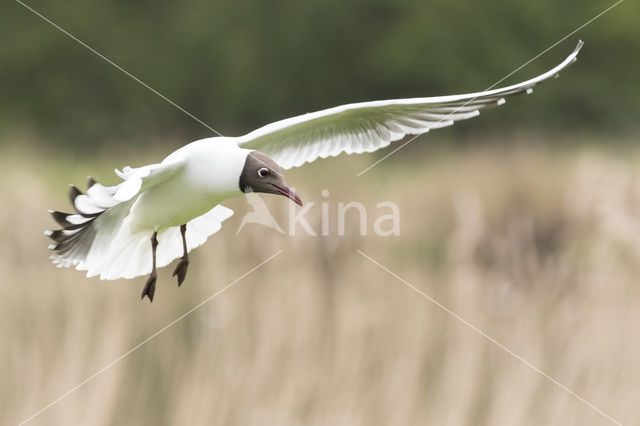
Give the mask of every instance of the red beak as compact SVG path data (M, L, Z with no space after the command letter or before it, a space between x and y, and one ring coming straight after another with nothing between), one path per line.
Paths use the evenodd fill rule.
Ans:
M277 190L279 193L285 196L300 206L304 205L303 204L301 199L299 195L289 187L285 187L283 188L272 184Z

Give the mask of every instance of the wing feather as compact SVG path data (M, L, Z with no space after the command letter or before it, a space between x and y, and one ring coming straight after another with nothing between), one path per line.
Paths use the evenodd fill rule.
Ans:
M349 104L286 119L269 124L236 139L242 148L253 149L264 152L286 169L345 152L349 154L375 151L407 136L425 133L431 130L453 125L457 121L479 116L480 110L502 105L506 97L531 93L533 87L557 75L575 61L583 44L581 40L572 53L557 66L542 74L529 80L503 88L468 94L421 98L397 99Z
M91 253L108 251L122 223L122 219L127 216L132 203L140 191L162 183L179 171L183 164L180 160L136 168L126 167L121 172L116 169L116 173L124 180L120 184L110 187L103 186L90 177L87 193L83 194L77 187L71 185L69 192L70 201L78 213L66 213L55 211L50 211L55 221L60 225L62 229L44 232L56 243L49 246L54 252L50 258L60 267L67 267L73 265L82 265ZM98 249L100 245L107 247Z

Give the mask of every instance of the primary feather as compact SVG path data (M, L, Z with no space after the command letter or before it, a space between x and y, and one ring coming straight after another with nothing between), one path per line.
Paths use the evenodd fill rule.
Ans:
M506 98L524 93L531 93L533 87L555 76L575 61L583 44L581 40L572 53L557 66L534 78L511 86L483 92L446 96L375 101L349 104L286 119L269 124L237 139L241 147L258 150L270 156L285 169L300 166L306 162L337 155L344 152L348 154L375 151L409 135L423 134L433 129L449 126L458 121L468 119L479 115L480 110L504 104Z

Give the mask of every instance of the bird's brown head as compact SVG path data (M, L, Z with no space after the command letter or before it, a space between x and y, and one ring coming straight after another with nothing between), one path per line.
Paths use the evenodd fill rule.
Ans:
M281 169L278 164L265 154L258 151L251 151L246 158L239 182L240 189L243 193L254 192L269 193L283 195L302 207L302 200L286 183Z

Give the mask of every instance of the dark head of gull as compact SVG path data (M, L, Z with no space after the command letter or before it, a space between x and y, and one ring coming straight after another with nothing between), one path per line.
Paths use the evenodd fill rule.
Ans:
M263 153L256 151L251 151L247 156L245 162L239 181L240 190L244 193L253 192L275 194L285 196L302 207L302 200L286 183L281 169L276 162Z

